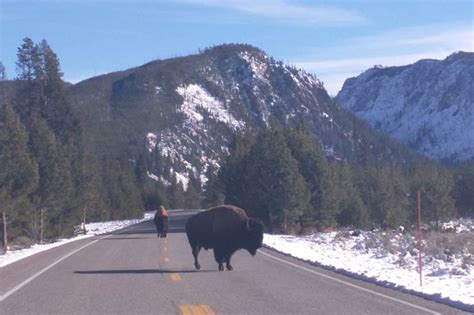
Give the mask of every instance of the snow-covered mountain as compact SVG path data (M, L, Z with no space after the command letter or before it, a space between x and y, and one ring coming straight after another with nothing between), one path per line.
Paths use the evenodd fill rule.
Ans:
M328 95L322 83L313 75L273 59L260 49L247 45L220 45L190 56L155 61L136 68L92 78L74 85L71 89L71 98L74 109L81 118L87 146L100 154L113 154L134 161L145 155L149 177L165 183L175 174L184 185L193 176L205 182L208 165L219 167L235 134L245 130L258 130L274 121L284 125L290 125L301 120L308 122L323 150L333 158L356 161L368 153L375 160L404 165L415 157L414 153L383 135L374 131L370 126L336 104Z
M421 60L411 65L399 67L375 67L366 71L357 77L346 80L342 89L336 98L343 106L368 122L376 128L399 140L431 158L441 160L458 161L474 158L474 52L459 52L451 55L444 60Z

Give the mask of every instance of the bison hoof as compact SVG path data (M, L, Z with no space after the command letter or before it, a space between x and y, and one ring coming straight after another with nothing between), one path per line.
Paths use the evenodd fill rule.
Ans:
M219 265L218 269L220 270L218 271L223 271L224 269L223 265Z
M227 265L226 267L228 271L229 269L229 271L233 270L233 267L231 265Z
M198 270L202 269L201 268L200 264L196 263L195 266L196 269Z

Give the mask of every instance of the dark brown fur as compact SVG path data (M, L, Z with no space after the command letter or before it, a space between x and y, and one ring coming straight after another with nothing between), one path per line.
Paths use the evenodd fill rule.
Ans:
M229 271L233 269L230 263L231 257L238 249L247 249L251 255L255 255L257 249L262 246L263 234L263 224L256 219L248 218L244 210L235 206L227 205L218 206L196 214L189 219L186 224L186 231L195 261L195 265L196 269L200 269L200 265L198 261L198 255L201 248L208 249L213 248L215 259L219 265L219 270L224 270L223 263L226 262L226 267Z
M160 209L155 213L154 220L157 230L157 236L162 238L166 238L168 229L168 214L165 208L164 207L160 207Z

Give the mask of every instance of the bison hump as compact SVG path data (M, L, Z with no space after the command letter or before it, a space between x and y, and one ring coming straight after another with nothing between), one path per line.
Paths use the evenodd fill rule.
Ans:
M213 233L218 234L227 234L240 229L243 221L247 220L248 218L244 210L240 208L233 206L229 206L220 206L212 208L207 211L213 211Z

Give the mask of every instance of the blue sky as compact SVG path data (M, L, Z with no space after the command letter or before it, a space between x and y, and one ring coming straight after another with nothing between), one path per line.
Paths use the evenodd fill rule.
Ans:
M45 38L60 58L65 81L76 82L92 76L137 66L152 60L180 56L195 53L201 48L224 43L249 43L262 49L275 58L312 72L323 81L330 94L335 95L346 78L356 75L376 64L388 66L408 64L424 58L442 59L451 53L459 50L474 51L474 0L358 0L354 1L262 0L40 0L0 0L0 59L6 67L10 79L15 77L16 52L24 37L31 37L36 43Z

